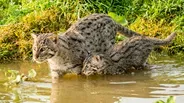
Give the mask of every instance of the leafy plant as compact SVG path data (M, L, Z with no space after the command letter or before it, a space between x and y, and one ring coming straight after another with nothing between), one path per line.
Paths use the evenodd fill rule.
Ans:
M108 15L112 17L114 20L122 25L127 25L128 23L128 22L124 16L121 16L116 14L112 12L109 12Z
M166 102L162 101L164 100L159 100L154 103L175 103L175 98L172 96L171 96L169 97L168 98Z
M28 75L26 75L22 73L18 72L20 71L15 70L11 70L5 71L5 75L7 78L8 79L6 83L3 84L7 86L18 84L23 82L26 81L33 79L35 76L36 78L36 71L33 69L32 69L28 71Z
M142 34L154 37L163 38L165 37L173 31L177 31L179 35L177 37L173 43L167 47L163 47L163 50L168 51L165 53L172 54L183 53L184 49L183 43L184 39L183 32L184 28L184 1L182 0L0 0L0 61L16 59L30 59L32 55L32 40L30 35L32 32L39 33L46 33L52 32L56 34L60 32L66 31L75 21L83 17L92 13L105 13L111 16L115 20L123 25L128 27L133 30ZM123 36L119 35L116 38L117 42L125 39Z

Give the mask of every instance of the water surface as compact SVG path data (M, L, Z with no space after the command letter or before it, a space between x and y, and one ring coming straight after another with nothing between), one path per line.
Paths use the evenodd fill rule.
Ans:
M50 72L48 67L46 63L42 64L36 64L32 62L14 62L10 63L0 64L0 71L1 69L0 76L0 103L12 103L16 102L33 103L77 103L152 103L155 101L160 99L165 100L171 95L176 97L176 103L183 103L184 99L184 64L176 58L164 57L155 61L150 70L139 71L134 73L124 74L126 75L106 76L96 76L88 77L72 75L73 74L67 75L60 79L59 83L52 84L51 81ZM33 80L24 82L16 86L12 87L7 87L2 84L6 81L6 78L3 71L8 69L17 70L25 74L31 69L35 69L37 73L37 77Z

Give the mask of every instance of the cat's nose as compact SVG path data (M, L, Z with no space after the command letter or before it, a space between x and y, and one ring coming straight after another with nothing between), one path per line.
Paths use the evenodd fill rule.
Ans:
M37 59L36 55L35 57L34 55L32 59L34 60L32 61L34 61L38 60Z
M35 58L36 60L39 56L38 52L35 56Z

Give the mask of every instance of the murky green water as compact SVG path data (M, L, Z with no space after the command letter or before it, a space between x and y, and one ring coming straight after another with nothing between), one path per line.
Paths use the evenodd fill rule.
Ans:
M36 78L32 81L27 81L17 86L13 87L7 87L2 85L5 80L4 72L0 72L0 103L12 103L16 102L21 103L21 102L28 103L72 103L152 103L155 101L160 99L165 100L168 96L172 95L176 97L176 103L183 103L184 99L184 63L183 63L175 58L164 57L155 62L151 70L141 71L135 73L123 75L113 76L99 76L87 77L72 75L68 75L62 78L59 83L53 84L51 83L51 79L48 68L47 64L37 64L30 62L15 62L4 64L0 64L0 70L13 69L18 70L22 73L27 73L31 69L35 69L38 73Z

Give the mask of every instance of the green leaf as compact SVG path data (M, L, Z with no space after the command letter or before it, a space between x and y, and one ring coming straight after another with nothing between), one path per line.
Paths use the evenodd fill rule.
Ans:
M154 103L166 103L164 101L160 100L159 100Z
M9 70L6 72L14 74L18 74L20 72L16 70Z
M172 96L171 96L167 99L167 103L175 103L175 98Z
M117 35L119 36L116 36L116 41L123 41L126 37L121 35Z
M122 25L127 25L128 23L128 22L124 16L120 16L112 12L109 12L108 15L116 21L116 22L121 24Z
M33 69L32 69L28 71L28 78L34 78L37 74L35 70Z

